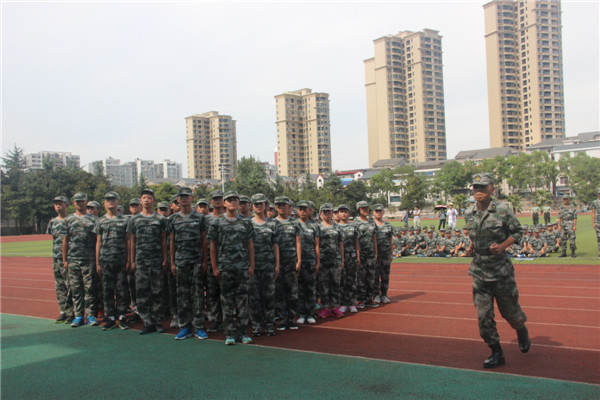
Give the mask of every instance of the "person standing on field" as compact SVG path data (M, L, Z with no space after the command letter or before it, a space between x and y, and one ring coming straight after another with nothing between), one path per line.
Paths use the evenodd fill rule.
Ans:
M593 201L590 207L592 210L592 218L593 228L595 231L597 240L598 248L598 255L600 258L600 187L597 191L597 196L598 198Z

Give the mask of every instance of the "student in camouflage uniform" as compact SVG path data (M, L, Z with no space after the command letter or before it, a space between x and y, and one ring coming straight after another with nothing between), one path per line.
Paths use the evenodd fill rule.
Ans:
M453 233L454 231L454 235L452 239L453 247L451 251L450 252L450 256L453 257L459 257L458 250L459 252L458 247L461 241L461 234L460 229L456 228L454 228Z
M414 230L413 227L409 227L408 230L408 234L406 237L407 246L406 253L408 255L413 255L417 254L417 251L419 247L419 238L414 234Z
M469 232L467 227L463 227L462 232L462 234L459 243L457 247L458 251L458 257L466 257L466 252L469 247L470 247L471 241L469 236ZM515 247L516 243L512 245ZM511 246L510 245L509 249L513 247Z
M389 284L389 280L392 258L392 252L393 226L388 222L383 220L384 212L384 208L382 204L377 204L373 206L374 217L374 221L377 227L376 235L378 254L375 271L373 299L374 303L380 303L387 304L391 302L387 295Z
M360 252L358 240L358 229L355 224L349 223L350 211L349 205L344 204L338 205L338 214L340 221L337 227L342 231L344 242L344 267L341 273L341 303L340 311L343 313L349 311L353 313L357 311L356 305L357 273L358 266L360 265Z
M262 335L263 330L269 336L275 336L274 323L275 314L274 310L275 280L279 273L279 248L275 238L276 225L274 221L267 219L266 214L268 199L264 194L258 193L253 195L251 199L254 215L251 219L255 233L253 241L255 265L254 272L249 282L249 305L253 336L257 337Z
M326 318L329 316L342 317L345 315L339 310L340 296L340 286L341 272L344 268L344 260L342 255L344 254L343 237L341 230L333 223L333 205L330 203L324 203L320 208L320 213L321 221L319 233L320 267L318 274L321 290L321 310L318 314L320 318Z
M534 229L534 237L530 240L528 244L529 248L528 254L533 257L545 257L547 254L547 243L540 235L540 231L545 231L542 227Z
M207 339L208 335L205 330L204 303L204 281L203 277L207 267L207 245L205 221L205 216L195 210L192 206L192 190L188 187L181 187L177 192L180 211L169 218L168 228L170 239L170 258L171 272L175 275L176 281L177 305L177 315L180 332L175 336L175 340L183 340L193 336L198 339Z
M128 231L130 235L130 251L131 269L135 271L136 283L137 311L144 325L139 334L143 335L153 332L164 333L162 322L164 318L162 306L164 293L162 282L162 278L167 265L166 234L166 219L154 211L155 193L149 189L142 189L140 200L143 209L141 213L134 216L129 220Z
M196 211L204 215L208 215L210 212L210 205L208 201L206 199L202 198L196 203Z
M549 203L544 203L546 204L542 207L542 211L544 219L544 224L548 225L551 221L551 208L549 205Z
M557 252L560 247L559 242L559 236L555 235L554 231L553 230L553 225L551 224L552 225L548 225L543 237L547 243L548 247L547 252L549 253L553 253Z
M598 255L600 258L600 187L597 191L598 198L592 202L590 207L592 211L592 217L593 229L595 230L596 234L598 249Z
M91 214L92 214L97 217L99 217L100 209L101 208L100 204L96 201L89 201L86 208L88 213Z
M159 202L157 205L156 212L167 220L166 225L167 264L163 278L163 290L165 294L163 297L163 316L171 315L172 319L171 318L170 328L179 328L178 318L177 303L176 278L172 270L170 247L170 220L172 216L169 202Z
M406 256L408 247L407 238L407 230L405 226L397 230L397 234L394 240L394 256L399 257Z
M376 260L378 257L377 240L376 235L377 231L377 227L373 221L369 219L370 213L370 207L367 201L360 201L355 205L360 215L355 219L354 223L358 229L359 250L361 257L361 262L358 268L357 279L357 292L358 308L362 309L367 305L371 307L377 307L380 305L374 302L372 295L374 291Z
M426 247L421 248L420 246L417 250L417 254L421 257L435 257L437 250L437 244L438 240L434 236L434 230L430 229L425 231L427 235L424 242Z
M558 221L559 230L562 230L561 243L562 254L558 257L566 257L567 240L571 251L571 257L575 258L576 242L577 212L575 206L569 204L570 200L569 196L565 195L563 198L563 205L559 208Z
M72 323L71 327L78 327L84 325L84 311L87 318L87 324L93 326L99 325L95 317L96 307L94 293L94 277L95 249L96 237L93 232L95 224L95 216L87 213L86 206L88 201L85 193L78 192L73 197L73 203L76 212L66 217L64 221L66 229L62 247L64 267L68 269L69 283L73 298L75 318Z
M277 226L276 233L276 240L279 246L280 262L280 272L276 280L275 297L275 306L276 318L282 319L277 330L294 329L298 329L295 319L297 314L298 292L298 274L300 273L302 261L301 234L301 228L299 222L290 218L290 214L291 210L290 201L287 197L282 196L275 198L275 207L278 215L274 220Z
M306 322L310 324L315 324L315 305L317 301L316 294L316 279L320 266L320 258L319 239L320 225L310 219L310 214L311 207L309 202L305 200L298 201L299 222L301 229L300 234L302 254L302 262L298 277L298 311L299 317L296 323L301 324Z
M73 301L71 292L69 286L69 278L67 269L63 266L63 246L62 248L63 239L66 234L65 218L67 217L66 211L68 204L68 198L62 196L58 196L53 199L54 210L58 215L49 221L46 234L52 235L53 241L53 271L55 283L55 290L60 311L60 316L53 322L58 323L65 323L70 324L73 320Z
M240 195L239 206L239 215L245 218L250 219L252 218L251 201L251 200L248 196L244 195Z
M465 213L465 222L472 240L466 255L473 255L473 260L469 268L469 273L473 278L473 299L478 315L480 335L492 350L492 355L483 362L484 368L493 368L506 363L494 319L494 301L496 301L501 314L517 333L520 351L526 353L531 346L527 328L525 324L527 318L519 305L518 294L513 265L504 250L520 239L521 231L520 223L507 204L497 202L491 198L495 190L492 175L484 173L473 175L472 188L476 203Z
M531 210L532 213L533 225L539 225L539 217L540 211L541 211L536 202L533 202L533 206Z
M221 289L219 280L214 276L212 268L207 268L206 275L206 307L209 312L209 318L211 322L207 330L209 332L216 332L222 329L222 325L223 319L221 303ZM209 227L216 218L225 213L225 210L223 204L223 192L219 190L211 191L210 195L213 212L205 216L206 226ZM207 262L210 267L212 265L211 256L209 250Z
M134 261L129 253L131 248L130 237L129 233L127 233L129 261L127 268L127 280L129 299L133 312L132 318L128 321L130 324L142 321L137 313L136 300L135 272L131 267L131 263ZM129 219L142 212L142 206L139 198L134 198L130 200L128 205L129 207L130 214L124 216Z
M116 319L118 315L120 329L129 329L125 316L128 305L126 274L126 268L128 263L127 240L127 231L128 219L118 213L117 208L121 197L115 192L106 192L104 203L106 214L97 220L94 230L97 238L96 243L96 271L103 281L103 301L106 318L103 330L107 331L116 327Z
M452 233L450 229L446 230L441 230L441 233L445 234L439 238L437 242L437 250L436 254L440 257L450 257L451 253L451 250L455 247L453 238L452 237Z
M214 276L220 279L223 322L226 336L225 345L234 345L237 340L245 344L252 343L252 339L248 337L246 332L249 320L248 299L248 280L252 278L254 270L254 252L253 241L255 234L252 222L248 219L240 216L238 212L239 196L236 191L228 191L224 196L226 212L212 221L209 230L208 239L210 243L211 261ZM237 330L234 324L234 312L237 318Z

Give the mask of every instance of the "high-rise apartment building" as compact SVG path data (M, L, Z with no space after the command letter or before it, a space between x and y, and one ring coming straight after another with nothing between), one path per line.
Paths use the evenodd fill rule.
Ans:
M195 179L229 179L235 176L237 164L236 122L231 116L221 115L214 111L205 113L193 115L186 118L186 133L187 149L188 177Z
M25 165L27 169L42 169L44 161L54 162L55 166L62 167L70 166L74 168L80 168L80 155L74 155L70 152L61 152L41 151L39 152L25 155Z
M120 160L110 157L105 159L93 162L89 164L89 173L96 174L101 170L109 179L114 185L121 186L131 187L138 182L142 175L146 180L163 179L172 179L174 180L182 178L182 164L167 160L155 163L154 161L137 159L134 161L121 164Z
M518 0L495 0L484 5L489 121L491 147L510 147L521 150L546 139L565 137L564 93L562 51L561 5L559 0L530 1Z
M396 35L388 35L374 40L375 57L364 60L366 88L369 163L372 167L376 161L384 159L402 158L411 163L446 159L445 115L441 37L437 30L425 29L421 32L403 31Z
M288 92L275 96L276 104L277 150L277 167L279 175L297 178L307 172L313 174L326 174L332 171L331 160L331 150L329 104L329 93L313 93L311 89L302 89L292 92Z

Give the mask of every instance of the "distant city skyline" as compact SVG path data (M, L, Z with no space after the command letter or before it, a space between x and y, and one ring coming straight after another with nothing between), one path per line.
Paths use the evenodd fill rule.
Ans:
M27 153L42 151L66 151L81 155L82 167L99 158L172 160L186 164L185 116L216 109L234 116L237 122L238 158L252 155L263 161L274 163L273 149L277 146L273 96L293 88L311 87L330 94L332 169L343 170L368 167L366 107L363 60L373 56L373 39L407 30L434 29L442 36L447 149L447 158L453 158L461 150L489 148L483 2L279 3L243 2L130 3L100 2L2 2L2 155L17 145ZM599 130L599 2L562 2L565 113L565 135ZM302 29L288 29L291 24Z

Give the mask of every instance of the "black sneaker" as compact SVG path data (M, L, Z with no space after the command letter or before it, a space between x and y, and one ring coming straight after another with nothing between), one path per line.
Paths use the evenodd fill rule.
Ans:
M287 324L287 328L291 330L295 330L299 329L298 325L293 321L289 321Z
M130 328L128 322L125 317L126 316L121 316L119 319L119 328L123 330L126 330Z
M64 323L67 324L71 324L73 322L74 318L74 316L73 315L69 315L65 320Z
M106 322L102 329L104 331L112 330L112 329L116 328L116 322L114 317L108 317L107 319L106 317Z
M154 325L156 333L164 333L165 330L164 329L162 325L163 324L156 324Z
M273 327L269 327L267 328L266 329L266 335L269 336L275 336L275 331Z
M261 329L259 328L257 328L252 330L252 335L255 337L260 337L262 333L261 334Z
M139 334L141 335L145 335L156 331L156 329L155 325L148 325L144 324L143 328L140 330Z
M217 332L221 330L221 326L219 322L215 321L212 321L211 325L208 327L207 332L211 332L212 333Z
M141 317L137 314L135 312L129 320L129 324L135 324L141 322L142 322Z
M59 317L54 320L54 323L65 323L68 317L66 314L62 314L62 312Z

